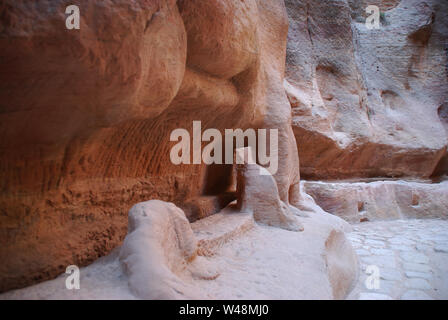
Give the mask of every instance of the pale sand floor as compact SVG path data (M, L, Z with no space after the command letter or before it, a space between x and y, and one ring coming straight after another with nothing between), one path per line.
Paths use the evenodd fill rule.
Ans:
M448 221L429 219L431 220L402 220L367 222L353 225L354 231L347 234L357 252L360 264L360 276L356 286L348 299L448 299ZM304 298L317 299L324 289L326 297L329 293L320 276L306 283L301 280L305 277L313 277L309 256L304 256L301 251L308 243L303 243L305 233L297 233L275 228L257 225L236 240L228 243L211 259L218 266L221 274L216 280L210 281L202 280L197 283L200 289L210 293L217 299L299 299ZM1 299L136 299L128 289L126 276L122 272L118 259L118 248L108 256L100 259L91 265L81 269L81 290L67 290L65 286L66 273L56 279L18 290L11 291L0 295ZM365 270L368 265L377 265L380 272L380 289L368 290L365 285L366 274Z

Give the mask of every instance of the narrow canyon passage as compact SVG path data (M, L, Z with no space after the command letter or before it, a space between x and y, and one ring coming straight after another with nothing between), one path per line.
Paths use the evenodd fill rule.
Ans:
M0 299L132 299L155 300L270 299L361 300L448 299L448 14L448 0L79 0L73 4L65 0L0 0L0 223Z
M426 299L448 299L448 235L446 231L448 227L448 220L428 219L422 220L412 219L410 220L401 220L366 222L354 225L354 231L347 235L356 251L359 259L360 275L356 286L350 295L348 299ZM366 279L371 275L366 273L368 265L378 266L380 278L378 290L374 288L370 290L366 287Z

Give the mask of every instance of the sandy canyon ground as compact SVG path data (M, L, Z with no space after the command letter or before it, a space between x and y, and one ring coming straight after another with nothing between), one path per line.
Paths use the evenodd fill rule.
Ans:
M448 299L448 1L442 0L137 0L76 1L81 9L80 29L67 29L65 8L71 1L0 0L0 265L0 299ZM278 170L272 175L259 175L263 168L257 164L174 163L170 156L172 131L181 128L192 129L193 121L202 121L202 130L214 129L222 135L229 128L277 130ZM80 290L66 290L66 266L81 267ZM366 27L366 6L375 5L381 11L379 29ZM229 154L248 153L243 143Z
M322 251L325 230L320 227L330 221L334 224L345 225L341 220L324 213L323 217L307 218L303 221L307 231L299 233L278 228L253 224L250 229L237 234L223 245L219 249L212 257L205 258L210 265L217 269L220 275L215 280L193 280L185 277L181 280L195 286L203 298L228 299L331 299L333 295L331 286L326 275L326 264L316 253ZM91 265L81 269L81 290L67 290L65 284L66 278L64 274L53 280L26 288L12 291L0 295L0 299L136 299L128 285L128 278L121 267L118 256L121 248L117 248L108 256L100 259ZM219 232L224 226L218 222L210 226L209 232ZM247 216L242 216L237 223L246 223ZM143 273L140 278L144 281Z
M448 299L448 221L437 219L408 219L402 220L368 222L353 224L353 231L348 233L348 237L356 251L359 262L358 278L352 291L346 299L387 300L415 299L419 300ZM219 266L220 275L217 279L197 281L196 285L208 298L223 299L327 299L332 297L328 283L318 276L306 281L302 280L324 272L325 266L318 272L309 269L309 259L313 259L312 255L304 254L306 246L315 245L304 242L308 235L266 226L254 226L254 228L226 244L212 257L206 259ZM130 292L126 276L123 272L118 259L119 247L108 256L100 259L91 265L81 269L81 290L67 290L65 282L68 275L64 274L53 280L26 288L8 292L0 295L0 299L138 299ZM379 287L370 289L366 283L368 265L378 266L379 272Z

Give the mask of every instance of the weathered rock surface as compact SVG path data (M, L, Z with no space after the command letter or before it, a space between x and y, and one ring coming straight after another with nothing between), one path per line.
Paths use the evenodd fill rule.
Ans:
M64 0L47 1L5 0L0 3L0 151L0 260L0 292L53 277L72 264L82 266L107 253L122 241L126 232L128 210L133 204L151 199L170 201L182 208L191 221L218 211L233 199L227 192L232 185L232 167L224 165L173 165L170 160L170 133L177 128L191 129L193 120L202 120L202 129L213 128L273 128L279 130L279 170L274 177L282 202L300 205L301 200L297 147L291 126L290 106L283 88L288 21L283 0L210 0L141 0L77 1L81 14L80 30L66 30L64 9L72 2Z
M278 227L292 231L303 231L303 228L294 215L295 211L303 215L298 208L290 209L289 205L280 199L278 188L273 176L264 168L256 164L252 157L252 153L251 148L241 148L236 150L236 157L239 158L241 163L237 163L237 201L240 211L253 214L254 220L263 224Z
M259 299L343 299L356 281L357 261L352 247L343 233L351 230L350 226L343 220L327 213L314 214L307 218L298 217L306 230L302 232L293 232L280 228L254 223L252 214L238 212L235 205L230 205L219 213L189 224L181 210L173 204L160 201L148 201L134 206L129 213L129 233L122 247L80 270L80 290L66 290L64 283L67 275L29 287L0 294L0 299L105 299L172 298ZM119 260L125 268L120 268Z
M350 242L346 237L343 231L332 230L325 242L325 260L328 270L328 276L332 290L334 299L342 299L346 298L353 288L355 279L358 279L358 262L357 257Z
M202 295L190 285L187 279L213 279L220 275L203 259L198 256L198 249L197 240L189 223L182 210L171 203L167 203L159 200L152 200L147 202L140 203L132 207L129 213L129 230L120 252L120 260L127 276L130 290L138 297L144 299L197 299L207 297Z
M392 181L358 182L351 183L349 182L327 182L303 181L303 188L305 192L313 197L318 205L328 212L343 218L348 221L352 222L382 220L389 220L407 218L437 218L448 219L448 181L433 184L425 183L402 181Z
M293 128L298 146L302 173L306 178L321 179L364 177L426 177L446 174L446 158L447 134L442 124L448 98L447 55L445 46L448 35L448 5L446 1L428 0L376 1L286 0L290 24L288 39L285 88L293 109ZM385 13L381 19L381 28L377 30L368 30L365 25L365 7L377 4Z

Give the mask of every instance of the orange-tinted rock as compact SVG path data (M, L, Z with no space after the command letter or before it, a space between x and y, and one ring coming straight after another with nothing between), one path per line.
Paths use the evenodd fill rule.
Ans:
M173 165L168 157L174 142L169 141L171 131L177 128L191 129L193 120L202 120L202 128L279 128L279 171L275 176L281 201L300 203L297 145L290 124L290 107L282 85L283 79L288 22L283 0L224 1L124 0L96 1L78 0L81 16L80 30L66 30L64 10L70 1L33 2L22 0L5 0L0 3L0 149L0 244L0 292L56 276L71 264L84 265L105 254L121 242L126 233L128 211L134 203L155 199L173 202L182 208L191 220L211 214L227 204L228 190L232 185L230 166Z

